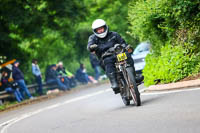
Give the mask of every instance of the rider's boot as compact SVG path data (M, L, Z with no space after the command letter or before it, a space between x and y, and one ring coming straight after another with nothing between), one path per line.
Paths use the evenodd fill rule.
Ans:
M107 75L109 79L111 84L111 88L112 88L115 94L116 94L120 93L120 89L118 84L117 81L116 75L113 71L113 73L108 73Z

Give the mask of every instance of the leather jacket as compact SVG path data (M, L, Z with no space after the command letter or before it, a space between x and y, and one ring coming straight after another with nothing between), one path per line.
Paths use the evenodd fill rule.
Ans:
M125 41L118 33L110 31L105 38L99 38L93 34L89 37L87 49L91 52L93 51L90 48L91 45L96 44L98 45L98 47L95 51L95 52L99 59L101 59L102 56L109 48L114 47L115 44L120 44L126 46L127 46L126 42Z

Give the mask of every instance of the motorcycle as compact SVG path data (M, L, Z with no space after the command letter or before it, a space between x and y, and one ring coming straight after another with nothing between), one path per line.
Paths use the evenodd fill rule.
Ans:
M130 105L130 102L132 99L136 106L140 106L141 104L140 93L137 86L136 79L134 72L134 68L129 64L128 65L127 58L127 52L132 54L133 50L130 46L126 47L123 47L125 46L119 44L115 44L115 46L109 49L103 56L104 57L108 56L112 54L116 54L115 55L117 59L117 63L116 61L115 65L117 72L117 80L120 87L120 94L124 104L127 106Z

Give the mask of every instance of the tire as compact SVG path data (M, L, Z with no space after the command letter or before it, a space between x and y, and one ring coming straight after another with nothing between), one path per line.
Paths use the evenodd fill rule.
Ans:
M123 102L126 106L130 105L130 99L126 98L128 97L124 95L126 94L124 94L128 86L127 85L124 81L124 80L121 79L120 84L122 85L120 86L124 88L124 89L120 91L120 94Z
M124 97L122 97L122 100L125 105L128 106L130 105L130 100Z
M140 93L139 93L135 78L133 74L133 68L132 67L128 67L127 69L126 67L128 79L131 87L132 86L131 88L130 86L130 92L134 102L136 106L140 106L141 104Z

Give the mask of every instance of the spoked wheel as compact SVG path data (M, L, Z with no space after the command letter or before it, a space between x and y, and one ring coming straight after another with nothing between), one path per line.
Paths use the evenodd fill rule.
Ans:
M123 102L126 106L130 105L130 100L127 96L126 91L128 86L126 85L122 79L121 80L121 88L123 88L123 90L121 90L120 94Z
M134 102L136 106L140 106L141 104L140 93L139 93L135 78L133 75L133 73L131 72L132 71L127 69L128 75L127 73L129 83L130 85L130 92Z
M140 106L141 105L141 101L139 92L137 92L131 87L130 90L131 95L133 98L133 100L136 106ZM138 91L138 89L136 90Z
M120 94L123 102L126 106L130 105L130 100L122 91Z
M126 106L130 105L130 100L128 98L124 97L122 97L123 102Z

